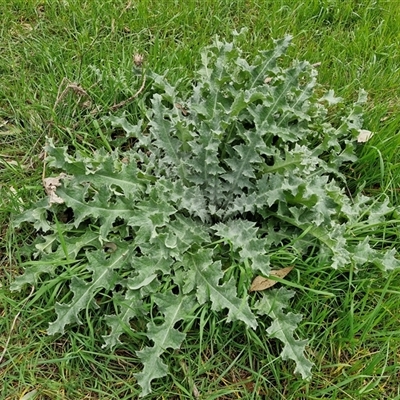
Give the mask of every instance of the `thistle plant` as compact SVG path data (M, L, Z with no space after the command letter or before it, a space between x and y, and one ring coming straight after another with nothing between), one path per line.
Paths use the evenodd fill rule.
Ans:
M40 235L32 256L33 261L12 284L12 290L21 290L26 284L47 285L68 265L64 281L71 295L55 305L55 319L48 328L49 335L63 334L66 328L82 323L83 310L103 306L102 296L111 294L115 313L103 316L108 327L103 336L104 347L112 350L121 345L121 334L144 325L134 321L147 321L144 332L149 340L135 352L144 368L135 376L144 396L151 392L151 382L166 375L168 370L162 354L169 349L179 349L185 337L184 328L201 308L215 310L225 322L240 321L245 329L258 329L260 319L272 321L266 333L282 342L281 358L294 361L294 371L306 379L311 377L312 363L306 356L307 340L298 340L294 332L303 316L289 311L292 297L297 294L283 285L277 289L249 292L254 277L269 277L271 270L283 267L280 256L284 252L296 269L296 259L317 258L321 265L356 270L369 263L387 272L400 266L394 249L376 249L368 237L361 241L351 240L354 226L368 226L388 217L393 211L386 201L347 193L343 166L356 161L355 144L362 125L362 105L367 99L362 90L356 103L339 118L331 118L331 105L337 109L342 100L329 91L322 95L316 81L317 72L308 62L296 61L286 68L278 65L291 43L289 35L275 42L272 50L262 51L250 62L243 57L238 41L243 33L235 33L233 43L217 40L202 52L200 66L189 94L156 73L146 71L151 95L142 121L124 113L104 117L111 146L89 153L79 150L73 153L49 139L46 149L47 163L57 177L53 196L47 196L15 219L13 224L32 223ZM117 130L124 133L116 139L112 133Z

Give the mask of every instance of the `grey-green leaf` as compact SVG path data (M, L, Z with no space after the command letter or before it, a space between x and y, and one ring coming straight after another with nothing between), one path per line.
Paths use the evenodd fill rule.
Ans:
M268 315L272 320L272 324L267 330L270 337L279 339L284 345L281 355L282 359L290 359L294 361L296 365L295 372L300 373L303 379L309 379L312 375L311 370L313 363L308 360L304 354L308 340L297 340L294 336L294 331L302 319L302 315L290 313L285 314L283 310L288 307L290 298L295 294L283 287L263 293L263 298L256 303L255 307L260 315Z
M219 311L224 309L228 309L228 322L235 320L240 320L253 329L257 328L257 321L249 306L247 296L243 298L237 298L236 283L233 278L225 282L220 283L223 279L223 273L221 267L221 263L212 261L212 250L199 249L195 254L186 254L184 258L184 264L190 267L188 273L187 282L184 288L184 292L188 293L195 289L198 302L202 304L209 300L211 301L213 310Z
M134 374L137 379L138 383L142 388L141 396L144 396L151 392L151 380L165 376L167 372L167 368L160 358L163 352L169 348L175 349L179 348L186 335L174 328L175 323L181 320L186 320L191 317L196 307L195 299L193 295L185 295L181 294L175 295L170 292L163 294L155 294L154 298L159 310L164 316L164 321L160 326L151 321L147 327L147 331L146 335L153 341L154 345L151 347L147 347L136 353L144 366L142 372Z
M49 324L48 334L64 333L65 326L72 323L81 324L79 316L80 311L90 305L97 306L94 301L94 296L102 289L110 290L113 289L119 277L115 270L123 267L128 258L127 256L132 250L124 246L120 247L108 258L106 253L101 250L87 253L88 263L87 269L92 272L92 280L89 282L81 278L74 276L71 279L70 288L74 295L70 303L66 304L57 303L55 307L57 318L55 321Z

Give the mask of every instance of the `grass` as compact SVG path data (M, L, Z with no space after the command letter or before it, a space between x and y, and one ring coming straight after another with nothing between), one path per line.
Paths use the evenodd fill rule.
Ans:
M233 28L249 27L249 34L245 49L249 57L270 45L271 39L290 33L295 37L289 56L319 63L319 82L352 103L360 86L369 92L365 126L376 135L359 149L360 159L349 172L354 190L362 187L367 194L387 194L395 206L399 206L400 171L398 154L400 113L400 9L394 1L368 1L312 0L300 3L289 0L145 1L31 1L13 0L3 7L0 39L0 261L0 351L11 336L0 369L1 399L136 399L139 392L133 376L139 367L135 353L143 338L133 332L127 333L127 345L110 354L101 348L101 320L94 314L83 327L73 328L61 337L48 337L45 331L53 316L47 312L49 304L54 304L58 287L44 290L38 287L29 298L30 287L23 293L10 293L8 286L25 260L26 249L32 245L33 231L29 226L14 232L9 226L10 216L42 195L43 147L46 136L88 151L105 145L89 113L106 114L110 107L134 94L142 83L132 72L132 54L145 54L146 65L160 73L165 72L171 81L184 77L182 85L188 85L199 60L199 51L216 34L229 39ZM167 378L154 383L153 399L208 399L400 399L399 381L400 335L399 313L400 275L397 271L387 276L374 269L359 271L336 271L298 261L291 279L302 286L334 293L335 297L325 297L308 290L298 292L292 308L306 316L297 334L310 339L309 355L315 364L313 381L307 382L292 374L293 365L278 358L280 344L268 339L262 324L257 332L244 330L240 324L221 325L220 315L199 312L182 349L167 355L171 373ZM400 215L392 224L378 224L373 232L355 231L356 241L374 233L381 247L397 246L400 236ZM133 102L125 109L139 115L141 111ZM69 84L62 100L59 95Z

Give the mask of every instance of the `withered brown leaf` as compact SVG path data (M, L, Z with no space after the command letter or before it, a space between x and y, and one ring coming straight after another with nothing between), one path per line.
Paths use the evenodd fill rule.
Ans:
M66 174L62 173L60 175L56 177L44 178L43 181L43 185L46 192L49 197L49 204L63 204L64 200L57 195L56 192L57 187L61 186L61 184L60 180L66 177Z
M260 276L257 276L253 281L249 290L250 292L257 291L261 291L269 288L275 285L278 281L274 280ZM273 270L271 271L269 276L275 276L282 279L293 269L293 266L289 267L283 268L279 270Z

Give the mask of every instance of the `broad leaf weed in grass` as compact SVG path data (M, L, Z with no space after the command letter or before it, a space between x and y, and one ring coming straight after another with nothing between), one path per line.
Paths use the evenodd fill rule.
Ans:
M295 331L301 321L309 317L291 312L291 303L296 291L286 286L304 288L289 281L278 288L254 293L248 292L255 276L269 277L271 271L300 263L354 272L373 266L387 273L400 267L395 248L380 246L379 234L372 227L391 220L394 211L387 199L348 194L343 168L356 161L355 145L362 126L366 93L361 90L357 101L333 120L329 111L343 101L331 91L319 95L315 69L308 62L295 60L282 67L280 63L291 43L290 35L275 41L272 50L261 51L252 61L243 57L240 45L246 32L234 33L233 43L218 40L202 51L201 64L190 92L181 92L179 84L168 83L165 77L150 71L144 71L151 85L142 100L143 118L139 120L124 112L112 114L97 122L108 145L91 153L80 151L72 153L49 138L46 148L48 170L56 177L54 190L60 201L45 197L14 220L15 228L30 222L40 234L30 260L25 263L25 272L13 282L11 289L17 291L28 285L51 286L62 281L54 319L47 331L50 335L63 334L72 327L90 322L90 310L104 309L104 347L113 350L122 346L125 331L135 330L146 337L136 355L144 367L135 376L143 397L152 392L151 382L168 374L165 353L180 349L186 337L187 327L195 324L196 316L205 311L216 313L223 322L238 324L256 332L263 326L269 336L281 341L280 357L294 362L294 371L304 379L311 379L313 362L307 351L308 339L298 340ZM329 294L329 288L323 287L319 291Z

